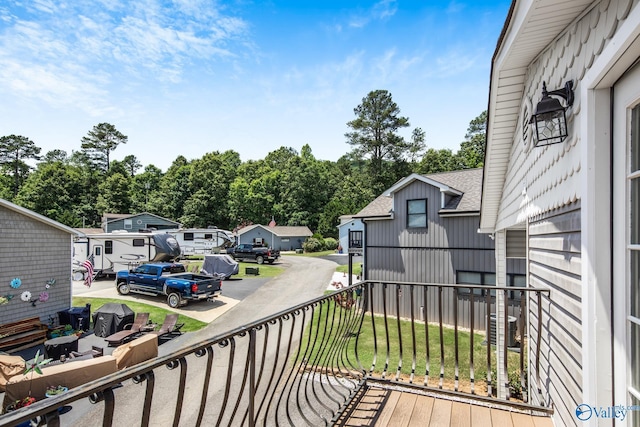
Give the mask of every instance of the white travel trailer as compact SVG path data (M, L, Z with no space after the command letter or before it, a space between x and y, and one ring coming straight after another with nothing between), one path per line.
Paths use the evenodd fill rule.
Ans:
M220 253L220 250L235 245L235 237L231 231L215 228L186 228L175 230L167 230L167 232L175 237L181 249L181 255L186 256L196 254L209 254Z
M80 280L83 276L86 269L81 264L93 254L94 273L98 276L112 275L121 270L128 270L141 263L171 261L180 255L180 248L178 243L172 235L165 232L128 232L124 230L118 230L110 233L88 234L76 239L74 243L73 263L74 279Z

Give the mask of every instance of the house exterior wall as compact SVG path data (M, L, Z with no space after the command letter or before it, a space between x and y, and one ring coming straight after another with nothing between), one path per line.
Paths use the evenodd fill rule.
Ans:
M535 149L529 119L541 95L542 83L546 82L548 91L563 87L567 80L572 80L577 95L579 91L581 80L589 70L597 57L611 40L620 24L628 15L631 9L637 7L638 0L613 0L596 3L588 13L572 25L533 62L528 69L521 101L521 113L514 131L515 140L513 144L499 211L496 229L502 229L525 222L527 218L570 204L581 198L584 190L580 184L580 176L585 170L580 153L580 140L584 139L579 124L584 97L577 96L567 116L569 137L562 143Z
M359 219L352 219L338 226L339 230L339 245L342 247L343 253L348 253L349 245L349 231L364 231L364 223Z
M289 251L302 248L302 245L306 239L306 236L278 236L271 232L261 227L257 227L238 235L238 243L253 243L256 238L262 238L266 245L276 250Z
M576 407L583 402L582 298L581 269L581 212L579 202L532 219L529 225L529 285L542 289L550 289L550 294L543 295L542 308L542 316L544 327L541 343L534 342L537 336L538 306L536 300L529 303L531 327L529 334L532 350L540 345L541 382L548 385L548 395L555 404L555 420L561 420L561 425L576 425L579 421L575 416ZM531 393L533 403L541 403L537 393Z
M611 379L607 377L613 368L610 359L611 346L610 329L606 325L612 311L598 308L610 298L610 272L594 273L600 270L597 264L608 264L610 237L595 229L609 228L608 215L596 216L600 205L609 205L609 189L599 191L597 173L601 173L600 179L608 180L608 170L599 169L601 163L610 161L607 156L594 156L595 150L609 145L609 126L595 125L596 121L611 115L609 99L595 92L596 85L608 95L607 84L613 84L617 77L607 76L611 83L602 83L602 78L617 61L608 56L621 55L630 36L626 33L618 35L622 28L637 28L638 0L597 1L553 41L528 67L520 100L520 115L512 132L514 136L496 225L496 231L528 223L528 253L529 285L551 289L551 297L543 302L544 329L541 350L542 366L548 367L542 378L543 387L547 388L555 407L554 422L558 425L575 425L580 422L575 415L577 404L584 403L595 405L624 404L620 401L611 402ZM572 80L576 94L574 104L568 111L568 137L563 143L542 147L534 147L529 119L541 95L542 83L546 81L548 90L562 88L567 80ZM531 325L536 325L537 308L532 304ZM635 22L625 22L631 13L637 18ZM532 341L532 355L537 344ZM581 318L594 321L582 323Z
M456 283L455 272L461 270L480 272L495 272L495 258L493 242L488 235L478 234L479 216L467 216L443 217L438 214L441 206L441 197L439 189L420 181L416 181L394 194L394 218L389 220L365 220L366 224L365 278L371 280L381 280L438 283ZM407 199L428 199L427 204L428 228L407 228Z
M106 224L105 228L105 232L111 232L115 230L126 230L130 232L137 232L142 229L153 227L159 229L173 229L178 228L179 224L175 222L152 215L144 214L140 214L132 217L115 220ZM125 222L126 219L131 220L131 228L125 228Z
M0 324L17 321L25 318L38 316L43 323L48 323L50 316L57 322L57 312L68 309L71 304L71 264L72 234L23 215L15 211L0 206L0 290L0 296L14 295L7 304L0 305ZM35 306L21 300L21 294L25 291L31 292L32 298L37 300L42 292L47 292L50 298L45 302L36 302ZM20 278L22 285L16 289L9 287L13 278ZM48 289L44 286L51 279L55 279L56 283Z

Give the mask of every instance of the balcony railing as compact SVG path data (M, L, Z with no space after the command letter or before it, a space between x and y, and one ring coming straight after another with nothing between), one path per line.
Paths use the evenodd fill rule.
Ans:
M313 300L259 321L73 389L59 396L37 402L28 407L0 416L0 427L11 426L30 419L40 419L49 426L90 424L115 425L283 425L331 425L349 413L350 404L368 383L408 386L425 391L507 404L525 411L545 411L549 401L540 383L541 363L540 349L543 342L543 298L547 299L546 291L529 288L517 289L520 299L513 298L514 288L491 287L492 291L477 296L480 286L407 283L386 283L367 281ZM74 409L68 412L58 410L69 405ZM501 381L499 387L495 376L501 372ZM506 390L501 399L497 389ZM497 306L500 314L493 318Z

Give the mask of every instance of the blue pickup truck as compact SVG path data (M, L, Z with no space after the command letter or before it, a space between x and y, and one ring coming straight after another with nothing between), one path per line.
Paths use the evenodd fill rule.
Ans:
M190 301L209 300L220 295L224 275L206 275L186 272L184 265L177 263L147 263L130 270L119 271L116 276L116 287L119 294L124 295L135 293L154 296L161 295L166 296L168 305L173 308L185 305Z

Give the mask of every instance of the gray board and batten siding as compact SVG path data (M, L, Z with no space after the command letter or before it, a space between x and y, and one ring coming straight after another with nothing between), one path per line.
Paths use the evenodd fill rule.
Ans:
M46 324L51 316L56 321L58 311L70 309L71 301L71 267L72 233L61 227L56 227L15 210L0 206L0 288L0 296L14 295L8 303L0 305L0 324L13 322L30 317L38 316ZM28 290L34 303L22 301L21 294ZM13 278L19 278L22 285L18 288L9 287ZM48 297L47 301L38 301L42 292L47 292ZM55 279L55 284L46 289L47 280Z
M543 372L542 383L549 387L549 394L565 422L578 423L573 415L577 406L582 403L582 370L581 259L581 210L579 201L529 221L529 285L541 289L550 289L551 295L543 295L542 308L542 316L545 328L542 335L540 366L546 367L547 371ZM534 355L538 310L536 301L530 300L530 324L531 354ZM561 381L550 381L549 378L557 378ZM536 393L532 393L532 397L536 399Z
M495 242L486 234L479 234L479 204L473 198L479 190L474 182L464 182L469 191L462 196L447 195L444 209L441 188L417 179L389 195L387 213L379 210L386 202L379 198L362 211L365 223L365 280L384 282L405 282L443 284L457 284L457 272L496 273ZM469 292L464 290L456 297L451 287L442 290L444 324L454 325L454 307L457 300L459 316L465 314L470 303ZM407 200L427 199L427 228L407 228ZM424 321L425 311L429 321L436 321L439 304L435 288L431 288L427 300L428 307L424 307L422 296L416 295L414 311ZM429 179L448 178L454 181L466 178L480 182L482 170L469 170L443 174L426 175ZM486 304L483 296L476 295L474 306L474 323L476 329L483 329L486 322ZM507 263L507 274L525 275L527 262L522 258L508 258ZM509 301L509 315L520 318L520 303L517 299ZM401 317L408 316L411 309L410 301L404 299L399 309ZM458 318L459 326L468 328L471 324L470 318ZM472 198L472 202L461 199L468 196ZM495 301L492 301L492 312L495 312ZM383 307L374 307L374 311L379 312ZM396 308L392 302L391 311L395 312ZM458 209L462 204L464 211ZM383 292L379 286L377 292ZM393 206L393 213L388 212Z

